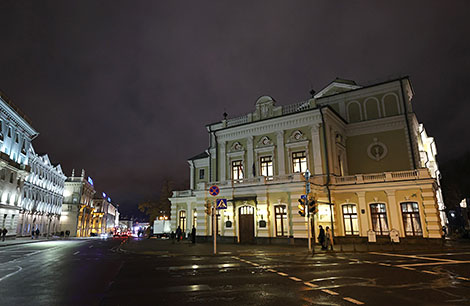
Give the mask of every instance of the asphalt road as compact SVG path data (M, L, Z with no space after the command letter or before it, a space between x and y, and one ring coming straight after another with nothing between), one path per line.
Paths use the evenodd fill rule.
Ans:
M96 240L49 241L0 248L0 305L216 305L454 305L469 305L470 299L470 250L463 248L457 248L443 252L441 250L421 252L321 253L311 257L303 248L267 246L221 245L217 256L210 255L213 247L209 244L173 244L169 241L132 239L123 243L117 239Z

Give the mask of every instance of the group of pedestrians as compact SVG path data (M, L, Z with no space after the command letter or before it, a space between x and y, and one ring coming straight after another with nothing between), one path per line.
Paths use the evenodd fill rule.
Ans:
M318 240L321 246L322 251L323 250L328 250L330 247L332 251L333 249L333 236L329 227L327 225L326 230L326 232L323 228L321 224L319 227L319 231Z
M178 226L175 233L173 231L171 234L171 238L173 241L176 237L176 241L179 242L184 238L184 235L182 231L180 226ZM192 243L195 244L196 242L196 229L194 225L193 225L192 229L191 234L190 233Z
M31 239L38 239L40 234L40 231L38 227L36 230L32 230L31 235Z

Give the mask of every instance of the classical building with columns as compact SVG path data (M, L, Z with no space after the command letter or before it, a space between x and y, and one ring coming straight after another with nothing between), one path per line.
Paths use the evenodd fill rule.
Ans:
M38 134L32 126L29 118L4 95L0 92L0 229L6 228L8 231L8 236L16 236L18 221L22 208L23 185L31 170L28 158L31 142Z
M219 198L228 199L228 208L218 210L216 226L221 239L237 242L271 242L290 243L307 237L307 220L298 213L298 199L306 193L305 171L309 168L311 189L309 196L318 202L318 211L313 218L313 225L333 228L334 236L340 240L347 240L351 237L366 239L371 232L379 239L390 241L390 233L396 233L401 241L442 237L442 227L446 222L439 180L440 175L436 158L437 153L434 139L428 136L422 124L418 122L412 107L413 90L410 80L406 77L368 86L360 86L353 81L336 79L306 101L278 107L274 99L264 95L256 101L254 111L237 118L229 118L206 126L209 137L209 146L206 151L189 159L190 173L190 190L174 191L171 199L171 219L173 231L178 225L186 232L190 232L192 225L196 226L198 236L211 236L211 217L205 213L205 204ZM221 192L215 197L209 195L208 188L216 184Z
M113 232L114 233L119 225L119 212L116 204L113 204L110 197L106 193L102 192L101 194L96 193L93 200L92 225L91 231L92 235L108 234L108 233Z
M25 179L21 204L20 215L18 223L17 232L18 236L30 236L34 230L38 229L42 235L49 236L55 234L59 231L59 226L63 200L64 184L66 177L62 171L61 166L52 164L47 154L40 155L35 152L32 145L29 150L28 159L31 172Z

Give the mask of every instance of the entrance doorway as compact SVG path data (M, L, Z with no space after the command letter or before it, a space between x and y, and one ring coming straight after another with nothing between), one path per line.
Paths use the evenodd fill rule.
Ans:
M254 243L254 208L251 206L243 206L239 208L239 242L242 243Z

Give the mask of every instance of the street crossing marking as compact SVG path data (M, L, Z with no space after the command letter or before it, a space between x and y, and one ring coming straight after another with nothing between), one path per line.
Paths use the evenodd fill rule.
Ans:
M461 277L457 277L457 279L469 281L467 280L470 280L469 278Z
M348 297L344 297L343 299L350 302L355 304L358 305L364 305L364 303L355 299Z
M421 272L431 274L437 275L439 273L435 272L426 270L422 270Z
M318 286L318 285L310 283L311 282L304 282L305 285L308 286L312 288L317 288Z
M446 265L457 264L461 264L470 263L470 261L457 261L453 260L455 261L434 262L423 263L407 264L397 265L397 267L403 267L408 266L406 267L417 266L422 266L441 265Z
M438 258L426 257L413 255L397 254L386 253L376 252L369 252L369 254L379 255L386 256L403 257L407 258L420 259L434 261L438 261L455 262L455 260Z
M393 266L391 264L383 263L378 263L379 265L386 266Z
M269 272L277 273L277 271L272 269L267 269L268 273Z
M75 255L76 255L80 253L80 251L77 251L72 254Z
M416 269L404 266L396 266L398 267L409 270L413 271L417 270Z
M288 276L288 274L281 272L277 272L278 275L283 276Z
M320 290L331 295L339 295L339 293L326 289L324 289Z
M290 279L298 282L301 282L302 280L296 277L289 277Z

